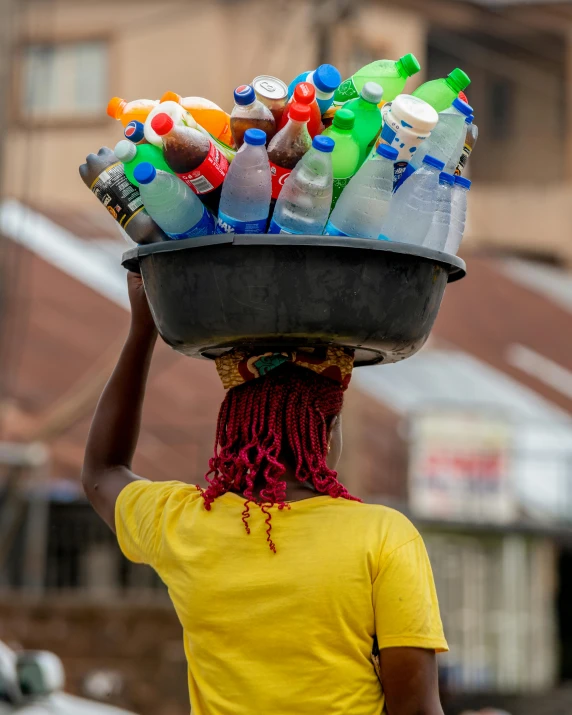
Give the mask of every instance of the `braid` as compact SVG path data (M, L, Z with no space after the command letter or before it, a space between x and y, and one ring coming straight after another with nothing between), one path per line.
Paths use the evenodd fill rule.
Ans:
M267 508L277 505L281 510L286 507L286 461L291 462L297 481L311 483L317 492L336 498L355 500L337 478L337 472L327 467L328 437L328 426L332 418L340 413L343 402L343 387L336 382L306 369L284 364L265 377L253 380L228 391L220 409L217 425L214 455L210 460L206 479L208 486L202 493L206 509L210 510L215 499L230 490L241 491L246 498L241 520L249 534L250 503L258 504L265 516L267 539L270 549L276 553L276 547L271 537L271 514ZM256 478L263 481L259 500L254 494Z

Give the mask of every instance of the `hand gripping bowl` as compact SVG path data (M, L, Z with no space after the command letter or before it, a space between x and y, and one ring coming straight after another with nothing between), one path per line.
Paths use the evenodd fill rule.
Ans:
M126 269L141 273L155 322L163 339L178 352L192 357L213 359L234 346L285 350L329 344L354 348L357 366L396 362L414 355L427 340L437 315L447 283L464 277L466 265L459 257L413 245L368 239L338 238L325 236L247 235L224 234L139 246L124 253L122 262Z

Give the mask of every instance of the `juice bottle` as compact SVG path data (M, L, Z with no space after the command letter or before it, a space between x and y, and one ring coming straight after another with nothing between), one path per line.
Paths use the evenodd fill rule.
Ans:
M334 180L332 204L333 208L343 190L360 166L360 147L353 134L353 130L355 122L355 116L351 110L344 108L335 113L332 126L325 130L322 136L329 136L334 140L335 146L332 155L333 172Z
M158 170L169 173L173 173L165 161L162 150L154 145L148 144L137 145L125 139L117 143L114 149L114 153L123 164L126 177L134 186L139 186L138 182L134 175L135 168L141 163L146 162L151 164Z
M324 128L322 122L320 109L316 99L316 93L314 85L306 82L302 82L297 85L284 113L283 114L279 129L283 128L286 124L288 120L288 116L289 108L293 102L309 105L310 110L310 118L307 125L308 131L312 138L323 131Z
M383 96L383 88L375 82L366 82L359 97L346 103L343 109L349 109L354 113L355 119L353 134L360 147L360 166L370 153L381 131L382 121L381 111L378 106Z
M351 99L358 97L366 82L373 81L380 85L384 90L383 98L384 102L390 102L399 94L403 92L407 79L420 71L420 65L414 54L407 54L396 61L383 59L374 61L363 67L338 87L334 99L335 104L340 105Z
M141 99L128 102L120 97L113 97L109 102L107 108L107 114L112 118L121 121L124 127L134 120L144 123L152 109L159 103L158 100Z
M235 105L231 113L230 124L233 139L237 149L241 147L244 141L244 135L247 129L254 128L264 131L266 135L266 141L269 142L276 132L276 126L274 117L269 108L257 99L254 89L251 85L241 85L235 89L234 94Z
M453 101L467 88L471 81L467 74L459 68L455 68L446 78L437 79L424 83L413 92L411 95L423 100L433 107L438 112L443 111L450 107Z
M232 135L230 129L230 115L213 102L201 97L184 97L168 90L161 98L161 103L168 101L173 101L179 104L192 115L195 120L199 124L211 134L222 142L230 146L232 145Z
M287 178L298 162L310 148L312 144L312 140L307 129L307 123L310 117L310 110L308 106L295 103L290 106L289 119L285 127L278 132L268 146L268 155L272 179L272 199L277 199Z

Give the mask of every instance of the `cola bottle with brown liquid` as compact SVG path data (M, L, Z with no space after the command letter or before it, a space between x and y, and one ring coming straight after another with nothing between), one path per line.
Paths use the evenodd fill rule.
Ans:
M139 244L148 244L168 240L168 238L146 212L138 189L129 182L125 175L123 164L109 147L102 147L97 154L89 154L86 158L86 162L79 167L80 176L86 185L106 208L110 214L126 232L132 240Z
M152 119L151 127L162 138L164 159L173 172L191 188L208 208L217 214L223 182L229 167L229 162L208 135L185 125L177 126L169 115L162 113L157 115Z
M235 105L232 111L230 121L230 128L237 150L241 147L244 142L244 135L247 130L252 128L259 129L265 132L267 137L266 142L267 145L276 132L276 124L275 119L270 109L257 99L254 89L251 85L241 85L235 89L234 93Z
M311 113L309 106L295 102L290 105L289 114L289 119L285 127L278 132L267 147L272 179L272 209L282 189L284 183L298 162L312 146L312 140L308 131L307 126Z

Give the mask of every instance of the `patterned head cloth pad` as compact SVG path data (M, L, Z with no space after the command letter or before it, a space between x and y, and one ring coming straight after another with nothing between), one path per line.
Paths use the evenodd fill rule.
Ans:
M285 363L291 363L308 369L340 383L345 391L350 383L354 360L353 351L338 347L327 346L318 348L306 348L294 351L274 352L258 352L236 348L215 359L217 371L225 389L231 389L251 380L264 376L277 367Z

